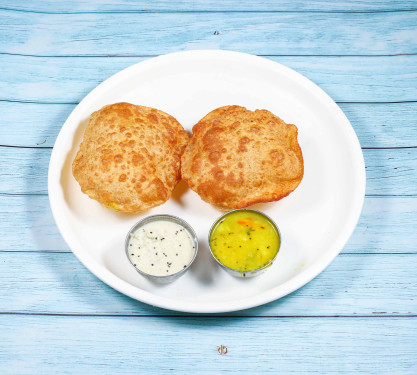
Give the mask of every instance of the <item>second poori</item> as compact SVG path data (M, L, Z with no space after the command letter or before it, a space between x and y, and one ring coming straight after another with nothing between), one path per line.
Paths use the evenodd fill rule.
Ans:
M297 138L298 132L296 125L286 123L278 117L266 110L251 111L243 107L237 106L225 106L210 112L193 127L193 135L182 156L181 167L182 176L187 182L190 188L199 194L203 200L216 206L228 209L244 208L256 203L276 201L288 195L297 188L301 181L304 173L303 157Z

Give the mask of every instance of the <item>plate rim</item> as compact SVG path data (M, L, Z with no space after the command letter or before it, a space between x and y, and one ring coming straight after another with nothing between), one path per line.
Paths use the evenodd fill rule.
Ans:
M48 194L51 210L58 229L71 251L88 270L103 282L119 292L144 303L161 308L182 312L195 313L220 313L237 311L255 307L274 301L289 294L305 285L322 272L336 257L343 249L353 232L359 220L365 198L366 180L365 164L361 147L356 134L350 122L341 109L329 95L311 80L292 69L280 63L258 56L241 52L225 50L190 50L170 53L150 58L132 65L114 74L99 84L85 96L73 110L64 123L55 141L48 166ZM60 185L59 179L60 171L54 163L59 145L64 137L67 123L71 123L73 118L98 91L105 90L106 86L135 70L138 65L145 67L160 62L168 62L173 59L186 58L190 56L215 57L230 57L253 62L276 69L298 82L315 94L322 98L333 112L345 125L344 130L349 132L354 165L358 182L354 187L354 203L343 236L339 236L331 248L319 261L315 262L305 271L279 285L257 295L236 300L229 302L225 301L208 303L188 301L180 301L157 295L134 286L116 276L87 253L79 250L71 237L67 223L63 219L55 202Z

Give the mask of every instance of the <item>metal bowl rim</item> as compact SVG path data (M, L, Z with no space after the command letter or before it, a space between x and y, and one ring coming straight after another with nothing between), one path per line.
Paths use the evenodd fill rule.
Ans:
M198 251L198 239L196 234L194 230L189 223L179 217L173 215L165 214L156 214L144 218L135 223L128 232L125 239L125 252L128 259L131 265L141 274L149 278L162 280L171 278L174 276L178 276L183 273L185 273L194 261L197 255ZM154 222L155 221L171 221L183 226L190 234L192 238L194 245L194 253L193 257L186 267L175 273L167 275L160 276L149 274L137 268L131 260L129 256L129 241L132 233L144 225L150 222Z
M218 218L216 220L211 227L209 231L208 238L208 242L211 255L220 266L233 273L257 273L264 270L272 265L278 255L282 242L282 237L279 228L273 219L266 214L260 211L246 208L236 209L227 212L223 214ZM227 266L220 262L214 254L211 247L210 239L212 232L215 227L219 222L221 220L226 216L237 211L249 211L257 213L267 218L275 228L277 231L279 239L279 245L276 253L273 259L270 260L267 264L260 268L252 270L247 270L243 271L234 269Z

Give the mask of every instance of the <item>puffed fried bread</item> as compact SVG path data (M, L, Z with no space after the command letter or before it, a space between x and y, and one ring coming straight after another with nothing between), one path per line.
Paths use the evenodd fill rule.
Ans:
M210 112L193 127L193 135L182 156L181 177L186 180L190 188L200 195L203 200L216 206L228 209L244 208L253 204L263 202L277 201L285 197L297 188L303 177L304 169L302 152L297 139L298 130L295 125L286 123L272 113L266 110L251 111L243 107L237 106L225 106Z
M174 188L181 178L180 171L181 156L189 138L187 133L175 118L157 109L126 103L117 103L105 106L91 115L81 144L72 166L73 175L80 185L82 192L106 206L122 212L138 212L161 204L169 199Z

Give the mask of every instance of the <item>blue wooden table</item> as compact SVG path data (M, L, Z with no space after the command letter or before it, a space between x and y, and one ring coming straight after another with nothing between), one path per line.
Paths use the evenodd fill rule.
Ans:
M126 0L30 1L0 0L0 374L216 374L244 372L250 374L308 374L312 373L417 374L417 4L415 0L395 0L330 2L326 0L262 1L130 1ZM214 316L189 315L158 309L133 300L111 289L90 274L71 253L54 224L47 197L47 171L51 149L62 124L76 105L91 89L117 71L152 56L189 49L229 49L265 56L297 70L326 90L338 103L350 120L360 140L367 168L366 198L360 222L345 249L323 273L303 288L280 300L251 310ZM216 351L219 345L227 346L228 354L220 356Z

